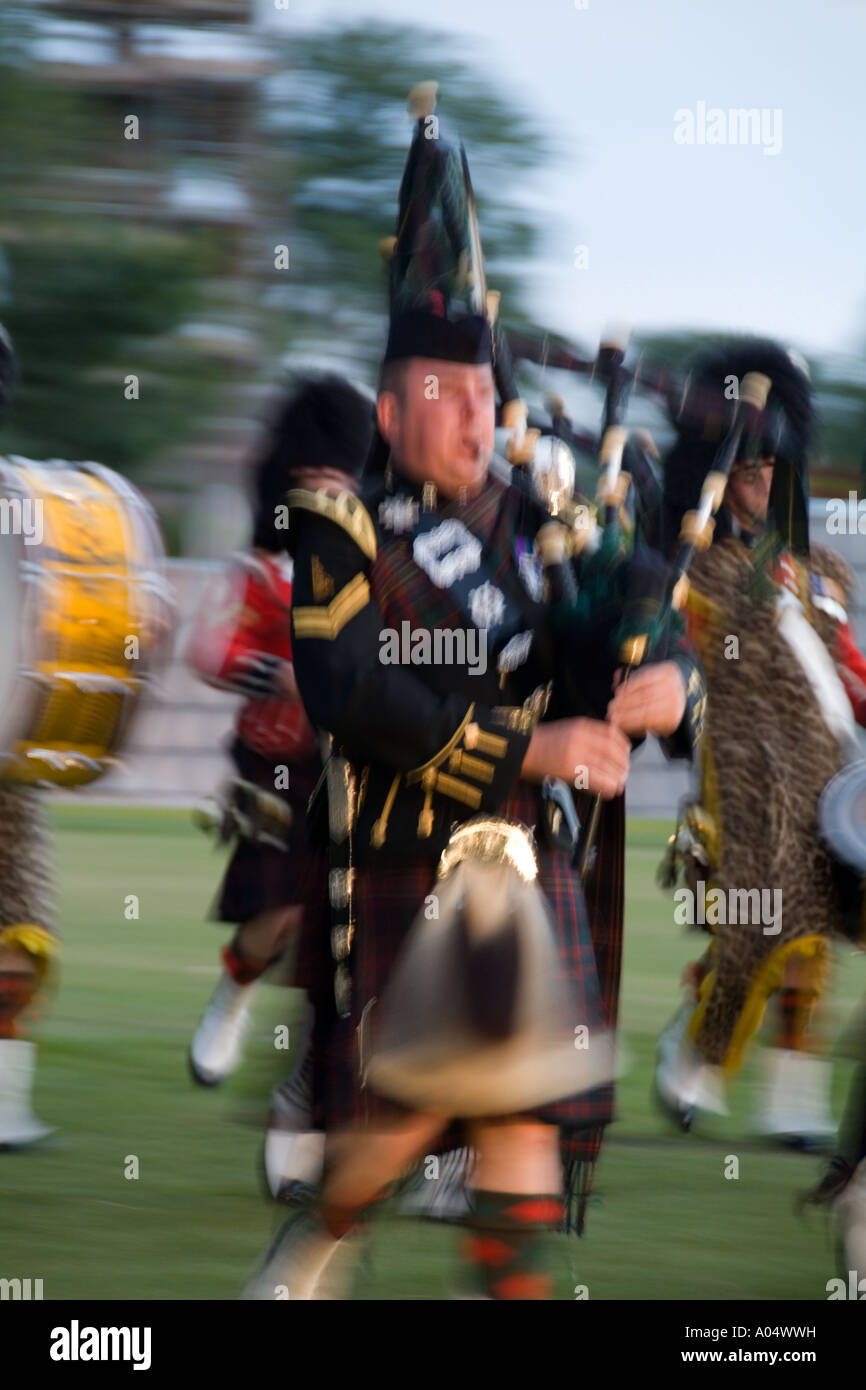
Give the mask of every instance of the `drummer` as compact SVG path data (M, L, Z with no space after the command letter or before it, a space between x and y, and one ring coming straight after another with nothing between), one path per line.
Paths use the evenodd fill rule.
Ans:
M33 1112L32 1099L37 1046L23 1035L25 1014L46 977L57 952L54 910L53 859L41 793L32 787L0 781L0 991L0 1149L29 1145L52 1132ZM8 402L17 372L15 353L7 331L0 324L0 415Z
M150 507L133 486L106 467L13 459L1 461L6 496L0 509L0 557L7 609L12 615L12 651L25 642L28 660L13 665L3 689L4 713L11 712L3 742L0 793L0 1147L28 1144L50 1132L33 1114L31 1101L36 1045L21 1034L27 1010L47 978L58 949L54 918L53 859L40 787L48 783L81 786L108 771L130 726L130 713L167 648L173 619L169 593L159 568L164 551ZM0 411L8 400L16 373L14 349L0 326ZM34 698L34 687L25 667L40 669L39 698ZM37 582L48 577L44 555L55 558L51 585ZM14 610L14 596L19 590L34 600L20 605L20 616ZM38 553L43 537L43 508L51 544ZM130 665L130 635L135 635L135 668Z

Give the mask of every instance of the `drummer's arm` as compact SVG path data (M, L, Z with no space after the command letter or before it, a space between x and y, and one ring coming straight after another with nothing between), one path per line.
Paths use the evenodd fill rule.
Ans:
M288 693L282 689L282 668L289 665L269 652L265 628L267 592L250 571L235 571L228 577L226 590L197 622L185 652L186 663L211 687L254 698L276 693Z

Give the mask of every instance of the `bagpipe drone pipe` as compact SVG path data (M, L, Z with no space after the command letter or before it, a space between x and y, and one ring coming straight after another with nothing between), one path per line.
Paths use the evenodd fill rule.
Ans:
M549 460L540 463L524 443L514 462L527 471L536 495L548 505L552 520L541 527L537 542L555 624L564 630L568 661L565 680L572 685L568 707L579 707L580 697L588 701L587 714L603 718L617 671L622 682L644 661L665 659L685 629L680 614L688 592L688 571L695 553L711 544L715 515L721 505L730 472L739 455L756 447L771 381L756 372L744 377L726 432L719 445L696 508L682 518L678 548L671 564L653 546L660 544L662 487L649 459L647 439L631 440L624 423L628 393L638 385L664 399L672 415L687 409L691 417L719 411L716 396L667 372L627 368L625 343L614 338L603 341L593 361L550 339L519 335L510 345L517 357L579 374L604 384L605 397L598 453L600 472L595 508L569 494L563 484L551 489ZM539 449L546 436L566 444L576 436L557 398L547 399L553 420L548 426L525 414L524 436ZM582 830L577 859L583 877L590 871L601 802L596 796ZM628 450L629 463L637 462L637 481L623 465ZM505 380L505 390L514 391L513 374ZM502 355L513 373L512 351ZM503 410L505 424L517 413Z

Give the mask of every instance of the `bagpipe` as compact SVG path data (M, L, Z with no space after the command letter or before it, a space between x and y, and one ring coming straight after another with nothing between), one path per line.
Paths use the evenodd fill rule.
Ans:
M715 522L734 463L744 453L753 452L760 437L772 381L759 371L745 375L710 471L704 480L697 508L685 512L681 520L678 547L669 567L658 604L657 571L650 567L644 576L631 574L621 633L623 680L652 650L665 626L683 610L688 596L688 575L694 556L712 544ZM604 382L606 389L602 434L598 448L602 474L599 503L605 514L600 550L607 548L609 563L620 550L622 503L631 483L622 470L622 407L626 391L641 390L663 401L672 419L687 411L693 419L718 420L719 395L664 368L647 368L640 359L629 369L617 344L603 343L595 360L580 354L557 338L521 333L512 336L511 356ZM845 760L844 766L826 785L817 806L817 829L839 870L840 885L855 917L860 915L866 866L866 762L852 722L840 718L836 730ZM579 852L580 871L585 876L592 864L592 846L601 805L597 798ZM658 501L657 483L643 474L635 490L638 510L651 515ZM827 665L814 643L800 643L797 654L806 675L820 678L819 667ZM553 572L552 591L564 591L559 572L567 546L548 546L543 562ZM577 442L578 437L554 414L550 424L528 417L542 440L546 432ZM753 590L757 594L767 581L764 561L769 558L771 544L760 544L755 548ZM538 472L537 496L545 497L544 467L534 469L530 461L530 472ZM656 637L646 628L649 613Z
M562 444L586 446L586 435L578 436L560 409L553 409L549 423L528 412L514 462L525 470L536 496L548 504L553 519L539 531L538 545L549 593L555 605L588 615L619 604L620 619L613 629L623 681L682 626L680 616L688 597L689 571L695 555L712 545L716 518L736 459L758 453L772 381L760 371L744 375L695 507L682 514L676 551L668 564L650 547L661 540L653 521L659 510L662 485L648 465L637 482L622 465L629 438L624 423L627 395L638 388L662 400L672 419L687 411L693 421L719 422L719 394L665 369L627 366L622 342L603 341L595 360L580 354L559 340L525 333L514 335L505 359L512 374L505 382L506 391L514 391L513 364L515 358L577 374L605 385L602 427L596 443L600 473L595 513L579 510L565 488L551 489L549 460L543 453L538 461L526 448L526 439L542 442L548 435ZM837 865L853 912L859 914L863 879L866 874L866 764L851 721L838 720L837 733L846 763L824 789L817 808L818 831ZM592 868L601 801L595 798L577 850L577 864L584 879ZM766 573L774 538L770 537L754 548L752 594L771 597L775 590ZM827 664L813 642L802 641L797 652L807 678L821 678L815 667ZM647 440L642 438L630 456L647 463ZM580 582L576 585L571 566L581 556ZM635 545L635 537L642 528L649 547ZM625 503L632 496L631 522L627 522ZM502 408L503 424L515 415ZM568 472L560 459L559 476Z

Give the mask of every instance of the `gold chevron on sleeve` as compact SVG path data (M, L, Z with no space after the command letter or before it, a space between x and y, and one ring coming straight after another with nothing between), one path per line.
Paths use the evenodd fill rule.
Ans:
M345 625L365 607L370 600L369 582L360 571L337 594L326 607L299 607L294 609L293 615L295 632L297 637L334 640Z

